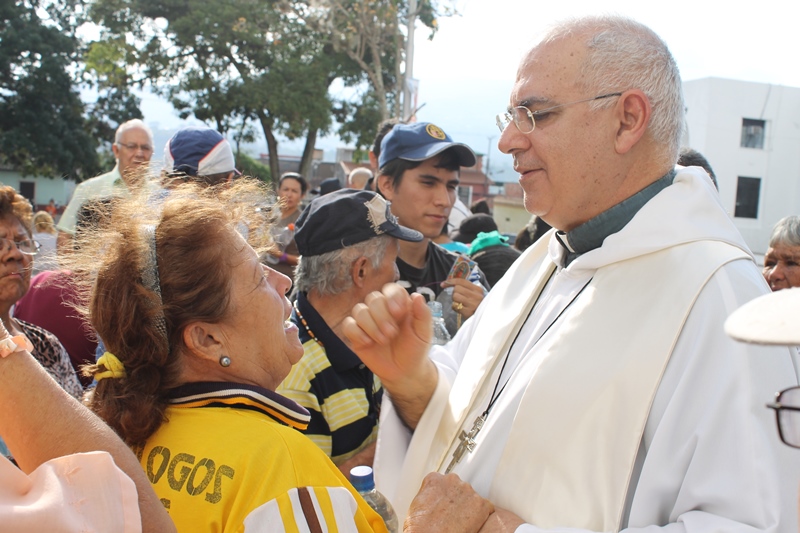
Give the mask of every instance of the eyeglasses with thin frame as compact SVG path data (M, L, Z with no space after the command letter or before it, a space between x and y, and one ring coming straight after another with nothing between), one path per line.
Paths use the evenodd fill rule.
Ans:
M534 131L536 124L535 117L541 117L555 109L575 104L613 97L622 95L622 92L615 92L557 105L544 109L533 111L524 106L517 106L509 109L504 113L496 115L496 124L502 133L507 126L513 122L521 133L526 134Z
M140 150L144 153L153 153L153 147L147 144L142 144L142 145L135 143L116 143L117 145L125 148L131 151L136 152Z
M11 250L12 243L22 254L30 256L36 256L41 245L35 240L28 238L20 240L14 240L6 238L0 238L0 251L4 254Z
M775 402L765 405L769 408L775 410L779 435L783 443L791 447L800 448L800 386L796 386L784 390L776 394Z

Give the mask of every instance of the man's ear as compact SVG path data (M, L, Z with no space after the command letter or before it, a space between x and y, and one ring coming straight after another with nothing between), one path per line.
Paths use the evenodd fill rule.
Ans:
M184 328L183 335L183 340L188 352L202 359L206 359L216 363L222 355L227 355L225 352L224 337L221 327L217 324L213 324L205 322L197 321L189 324Z
M625 154L633 148L646 133L652 113L651 105L646 95L639 88L623 92L615 109L619 124L615 140L615 148L618 154Z
M393 187L393 182L392 177L384 174L380 174L377 179L377 185L380 192L385 198L388 201L393 201L394 192Z
M365 257L361 256L352 264L350 273L354 284L357 288L363 288L366 282L368 271L368 264L369 260Z
M114 155L115 159L119 159L119 147L115 141L113 144L112 142L112 151Z

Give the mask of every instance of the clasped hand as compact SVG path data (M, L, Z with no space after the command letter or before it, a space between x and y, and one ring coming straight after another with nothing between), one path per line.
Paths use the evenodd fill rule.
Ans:
M490 501L477 494L469 483L463 481L455 474L430 473L424 479L420 490L410 505L407 517L404 523L404 533L432 532L447 533L513 533L524 521L509 511L495 507Z

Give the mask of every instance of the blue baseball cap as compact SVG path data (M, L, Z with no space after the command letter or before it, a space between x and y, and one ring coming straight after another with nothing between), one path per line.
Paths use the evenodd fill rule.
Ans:
M168 141L164 152L165 168L170 172L180 172L192 176L208 176L232 171L239 174L235 167L234 156L229 142L217 131L206 127L196 127L192 126L180 130Z
M411 124L399 124L394 126L381 142L381 150L379 158L379 167L382 168L391 161L397 159L402 159L410 161L424 161L433 157L448 149L453 148L457 156L459 165L465 167L475 166L476 160L475 153L465 144L455 142L439 127L431 123L420 122Z

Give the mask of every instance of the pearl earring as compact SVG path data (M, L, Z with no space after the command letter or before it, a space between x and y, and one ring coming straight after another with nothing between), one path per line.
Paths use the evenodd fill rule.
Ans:
M223 367L229 367L231 364L231 359L227 356L223 355L219 360L219 364Z

